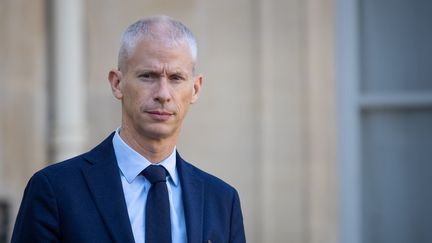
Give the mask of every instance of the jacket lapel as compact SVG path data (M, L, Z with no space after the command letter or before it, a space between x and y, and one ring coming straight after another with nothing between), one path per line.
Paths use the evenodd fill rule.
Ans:
M193 167L182 159L177 152L176 164L179 175L182 188L182 194L185 213L185 217L188 241L189 242L202 242L203 236L203 228L204 206L204 185L202 181L194 172L194 167Z
M86 158L92 165L84 169L83 172L94 200L107 227L112 236L114 242L128 242L133 243L134 241L133 235L129 219L123 191L118 167L112 143L113 134L112 134L95 148L85 155Z

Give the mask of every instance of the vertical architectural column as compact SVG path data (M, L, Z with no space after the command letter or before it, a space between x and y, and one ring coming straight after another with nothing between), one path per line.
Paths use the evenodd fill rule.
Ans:
M298 0L279 1L275 0L259 0L259 28L260 32L259 53L259 87L261 123L260 130L261 136L260 143L260 159L261 199L260 197L262 219L259 223L262 234L258 238L257 242L275 243L280 242L307 242L307 186L308 182L306 175L307 164L306 157L307 150L306 141L306 125L307 118L305 114L306 104L305 100L306 92L304 82L305 75L304 60L305 48L304 43L305 29L304 20L304 1Z
M55 109L53 149L54 160L57 161L61 160L81 152L84 146L86 130L85 123L85 103L86 93L84 79L83 36L83 4L82 0L57 0L53 2L54 43L55 47L54 54L54 63L55 69L54 78L55 92L53 109Z

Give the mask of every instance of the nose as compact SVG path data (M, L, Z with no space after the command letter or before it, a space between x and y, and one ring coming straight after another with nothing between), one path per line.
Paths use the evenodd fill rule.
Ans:
M166 79L167 78L162 77L158 83L158 84L156 87L156 88L154 96L154 101L159 103L163 104L167 102L170 102L171 98L170 89L169 85Z

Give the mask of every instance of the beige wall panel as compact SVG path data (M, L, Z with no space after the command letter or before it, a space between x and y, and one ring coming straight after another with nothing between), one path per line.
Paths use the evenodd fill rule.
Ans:
M46 103L46 89L47 85L46 64L46 37L44 1L40 0L30 1L18 0L0 1L0 78L2 86L0 93L0 184L0 198L8 200L12 205L11 219L13 223L24 188L31 175L37 170L45 166L47 162L46 153L46 120L47 116Z
M333 0L307 0L307 56L307 72L308 106L307 113L308 126L307 137L309 146L308 159L308 182L309 186L308 195L308 234L310 243L333 242L339 242L338 235L338 191L337 176L338 172L336 160L336 104L334 66L334 28L333 15L335 6Z
M4 16L8 21L1 23L2 42L0 46L3 60L1 76L2 84L2 109L1 124L2 135L1 139L3 171L2 178L6 182L22 187L33 173L47 163L45 154L46 150L45 136L46 100L46 86L45 21L43 1L15 1L2 2L5 9Z
M305 219L307 211L306 204L305 156L307 152L305 137L305 117L304 50L304 10L303 1L268 1L262 0L260 4L261 48L261 75L262 125L262 163L261 167L262 193L262 225L263 233L260 242L306 242Z

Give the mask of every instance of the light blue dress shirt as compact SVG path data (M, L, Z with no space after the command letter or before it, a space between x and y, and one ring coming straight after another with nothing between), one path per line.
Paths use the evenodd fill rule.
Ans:
M113 145L119 168L120 168L120 175L129 217L134 237L136 243L145 243L145 209L148 192L151 186L150 182L146 178L140 174L145 168L151 164L147 159L134 150L122 140L119 134L120 129L117 129L113 138ZM174 149L170 156L158 164L164 167L169 173L167 185L170 203L171 230L172 236L172 243L186 243L187 241L185 220L181 187L178 174L176 168L176 149Z

